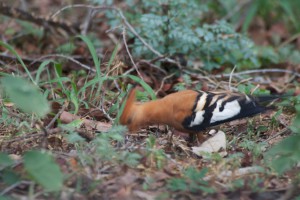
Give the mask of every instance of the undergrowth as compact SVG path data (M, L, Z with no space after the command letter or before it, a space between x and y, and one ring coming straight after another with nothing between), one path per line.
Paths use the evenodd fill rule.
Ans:
M300 117L299 96L286 99L280 103L297 114L291 126L283 127L292 131L291 135L272 147L265 141L260 139L263 134L271 129L276 130L282 128L277 119L283 112L282 108L271 118L271 126L259 125L247 120L246 135L230 137L230 154L224 159L218 153L210 155L203 161L185 152L182 147L173 145L152 135L146 135L147 139L137 139L145 135L128 136L126 128L117 124L124 105L123 100L131 86L126 83L133 83L143 88L145 92L138 92L138 100L143 101L156 98L156 94L147 81L136 75L121 73L112 74L119 52L119 43L114 48L107 63L102 63L91 37L80 35L56 48L57 52L68 54L72 52L79 40L85 44L92 61L93 71L78 70L66 75L64 71L64 61L52 59L42 61L34 73L30 71L13 45L1 41L0 46L15 56L22 69L15 73L0 72L1 78L0 125L8 130L1 137L0 170L0 187L4 189L0 195L6 195L12 186L16 187L25 183L28 188L27 196L33 199L40 196L57 198L68 192L70 188L76 188L76 192L87 195L100 188L110 188L106 184L111 176L134 170L141 175L138 182L142 184L145 191L157 184L151 174L164 171L166 177L157 188L166 190L157 196L163 199L173 198L190 193L205 196L218 194L219 187L214 180L219 180L218 173L223 172L233 173L243 167L257 166L262 176L255 175L245 178L232 179L224 174L227 192L250 188L252 192L262 191L268 187L263 178L277 177L281 178L295 169L299 163L300 139ZM151 46L165 56L176 59L183 56L186 70L193 71L193 63L202 62L196 68L209 72L226 67L238 66L238 70L258 68L264 65L284 62L299 63L299 52L294 45L285 44L279 49L268 46L261 47L256 45L248 37L246 33L250 26L255 14L267 19L272 9L281 10L289 14L289 18L284 17L285 22L292 22L290 29L299 31L299 25L296 20L297 12L293 7L299 4L291 1L277 1L273 4L269 1L255 1L247 10L241 34L234 27L241 14L236 12L226 20L210 21L209 16L212 11L219 10L214 14L226 17L237 1L157 1L150 2L142 0L134 9L130 7L132 1L126 0L127 6L126 16L137 32ZM87 131L93 133L92 139L81 133L87 116L80 113L83 109L100 111L103 118L113 126L105 131L97 131L95 127ZM135 36L128 31L132 54L135 59L156 59L156 55ZM199 82L194 85L195 77L183 73L181 81L177 81L171 88L175 90L182 90L188 88L201 89L204 84ZM261 95L270 94L270 90L263 88L257 89L257 85L238 83L237 91L248 94ZM104 19L113 29L123 23L114 11L106 10ZM70 114L82 116L66 124L58 118L51 122L59 112L67 109ZM19 147L17 142L29 140L35 133L38 139L36 143ZM167 65L158 58L154 63L160 65L160 69L171 72ZM114 1L93 0L98 4L114 5ZM292 186L299 186L299 172L292 180ZM64 169L60 162L65 162L64 157L68 159ZM181 74L184 69L176 68ZM17 149L13 152L9 147ZM16 158L11 155L21 155ZM20 171L19 166L25 166ZM275 18L283 17L279 14ZM53 108L55 104L60 108ZM299 83L294 84L299 88ZM52 137L54 142L48 139Z

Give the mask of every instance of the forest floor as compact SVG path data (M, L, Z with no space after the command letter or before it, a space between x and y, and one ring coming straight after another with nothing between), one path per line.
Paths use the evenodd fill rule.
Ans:
M0 125L0 141L1 151L7 153L13 159L15 164L12 170L19 175L20 180L12 185L0 181L0 194L7 199L123 199L269 199L291 199L300 194L299 183L294 184L294 178L299 175L299 166L281 175L274 172L266 159L268 150L293 133L288 126L293 124L296 112L290 100L286 100L275 102L275 108L254 117L234 121L203 131L206 138L214 138L208 134L212 129L221 130L226 136L226 147L211 155L196 155L190 147L201 146L196 142L192 144L188 143L188 136L163 125L146 127L135 133L125 132L122 126L114 126L121 104L126 95L126 85L143 82L152 88L158 99L173 92L178 85L188 89L215 90L228 90L229 86L237 88L241 84L251 83L252 87L245 86L245 90L267 90L274 94L283 94L293 90L294 97L300 94L299 82L300 74L299 66L287 62L264 67L264 70L254 69L239 71L247 74L231 73L224 67L208 72L194 72L180 76L155 66L150 60L132 57L139 70L132 64L131 58L126 49L130 44L124 43L122 34L114 31L107 32L110 28L103 18L103 12L96 13L92 19L87 17L87 8L69 8L67 12L61 11L68 1L54 1L46 0L23 4L13 0L4 6L23 8L27 13L35 12L34 18L24 14L13 11L7 14L2 4L0 11L0 35L2 41L10 44L23 61L32 76L36 77L46 59L51 59L55 62L40 77L44 83L39 86L45 91L49 91L48 99L51 104L51 114L40 120L32 120L30 115L22 113L10 102L0 99L2 114ZM45 149L51 152L64 175L64 183L60 192L52 193L33 183L31 178L24 171L22 156L25 152L34 149ZM88 81L92 80L99 75L97 71L92 69L95 63L86 43L74 36L87 32L102 43L97 51L101 61L100 69L103 77L121 77L105 81L99 88L92 88L87 86ZM3 46L0 46L0 72L27 77L27 73L19 62L17 56ZM263 44L268 43L270 32L278 29L281 34L287 32L284 26L276 25L265 30L252 29L249 34L256 43ZM70 81L60 85L52 76L53 84L48 79L54 72L54 67L64 77ZM84 87L82 94L85 104L76 104L71 92L74 87L79 91ZM40 18L54 13L59 10L60 20L51 22L51 17ZM145 87L138 86L140 98L145 98ZM79 23L83 26L92 24L90 28L83 31L78 31ZM66 124L72 124L72 130L68 129ZM1 176L1 180L14 179ZM119 3L118 7L122 9L123 4Z

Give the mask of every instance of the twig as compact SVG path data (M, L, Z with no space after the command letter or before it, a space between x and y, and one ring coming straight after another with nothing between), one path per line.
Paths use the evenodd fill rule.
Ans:
M210 75L201 75L197 72L196 74L191 72L187 70L183 70L184 73L185 71L185 73L193 76L199 79L204 79L211 83L214 87L215 89L217 85L216 81L212 80L211 78L216 78L212 76L210 77L208 76Z
M118 9L110 6L97 6L82 4L71 4L73 5L68 5L60 9L53 14L49 16L51 17L49 18L53 18L55 17L63 11L70 8L83 8L81 7L85 8L98 9L96 10L103 9L109 9L116 10Z
M256 87L251 90L250 94L253 95L253 93L261 86L258 84L257 83Z
M138 69L138 68L133 59L128 47L126 39L126 29L124 25L122 33L123 38L123 42L125 46L127 53L134 67L140 78L144 81L144 80L141 74Z
M16 18L22 20L32 22L40 26L47 28L50 26L48 25L61 28L66 31L73 34L79 33L79 29L77 26L68 24L66 23L54 21L54 20L36 16L23 10L17 8L13 8L5 5L3 4L4 3L0 4L0 13L6 16L13 17L11 18Z
M298 77L299 78L300 78L300 74L295 71L283 69L274 68L272 69L263 69L253 70L249 70L241 72L233 73L232 76L238 76L250 74L257 73L287 73L292 74ZM227 77L228 77L232 74L222 74L220 75L211 75L210 77L218 78Z
M129 74L135 70L134 68L131 68L122 74L127 75Z
M99 110L102 111L105 116L112 122L115 120L106 112L106 111L104 107L105 94L106 90L104 90L102 94L101 103L99 107Z
M2 191L0 194L2 197L4 195L15 188L22 184L30 184L33 182L27 181L21 181L19 182L18 182L14 184L11 185Z
M7 141L3 141L3 142L8 143L16 142L22 140L26 140L32 138L38 137L44 135L45 135L44 131L40 131L40 132L35 133L37 134L27 134L24 136L15 138ZM59 128L54 128L47 131L48 135L54 134L59 132L63 129Z
M62 107L59 111L55 116L45 128L47 130L49 130L53 126L55 122L62 113L62 111L63 113L68 105L68 102L66 101L63 105Z
M229 81L228 85L229 83L228 87L229 85L229 90L232 91L232 89L231 85L233 72L234 72L237 66L238 65L235 65L230 74Z
M142 64L146 64L151 67L165 74L166 76L168 74L165 70L151 63L154 61L150 60L152 61L143 60L139 60L137 63L138 67L139 66Z
M96 13L95 11L94 13L94 9L91 8L89 9L84 21L81 26L81 33L82 35L86 35L91 23L91 19L93 18Z
M239 177L254 174L258 174L263 173L262 168L261 168L257 166L251 166L249 167L245 167L234 170L228 170L220 172L217 176L217 178L222 180L222 179L230 177ZM205 177L204 176L204 180L208 181L212 179L216 178L215 175L210 175Z
M294 182L286 191L283 196L282 196L277 200L286 200L293 199L291 198L295 195L294 194L298 189L298 183L296 182Z
M73 58L72 57L60 54L48 54L50 55L46 55L41 57L35 61L34 61L31 63L29 64L32 65L35 63L50 57L57 57L64 58L73 62L77 64L83 68L93 72L94 72L95 74L96 70L86 65L81 63Z
M289 131L291 130L287 127L283 129L274 135L263 141L263 142L267 142L285 133L288 131Z
M160 87L155 93L156 96L158 93L163 87L164 82L168 79L174 76L176 74L174 73L173 73L169 75L164 77L162 80Z
M6 54L2 54L4 53L0 54L0 60L5 60L18 62L18 58L14 56ZM21 57L22 61L25 63L29 63L34 61L34 60L33 58Z
M279 49L291 42L299 37L300 37L300 32L298 33L297 33L292 36L280 44L277 48L278 49Z
M122 19L124 24L133 35L137 37L143 44L145 46L152 52L159 57L164 57L161 53L157 51L142 38L131 25L127 20L122 11L119 9L115 7L111 6L95 6L80 4L73 4L75 5L71 5L64 7L53 14L51 16L52 19L54 17L64 10L70 8L79 8L77 7L91 8L96 10L107 9L113 10L118 12L119 15ZM172 59L166 57L165 60L170 63L176 64L181 70L182 68L182 67L180 63Z

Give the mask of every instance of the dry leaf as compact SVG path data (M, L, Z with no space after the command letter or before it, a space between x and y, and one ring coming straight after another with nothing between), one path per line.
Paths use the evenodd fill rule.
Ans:
M199 156L205 157L205 154L210 153L212 153L220 151L221 149L226 150L226 138L225 133L221 131L218 131L215 135L204 142L198 147L192 147L192 152ZM224 157L226 155L226 151L223 154L225 153Z

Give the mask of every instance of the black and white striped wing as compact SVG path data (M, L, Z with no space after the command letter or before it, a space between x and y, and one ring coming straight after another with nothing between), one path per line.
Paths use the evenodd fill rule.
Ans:
M208 127L231 121L233 120L251 116L265 111L267 108L263 106L259 105L259 101L254 97L249 96L241 94L233 93L213 93L199 92L194 106L192 110L192 115L185 118L182 125L187 129L193 131L199 131L203 130Z

